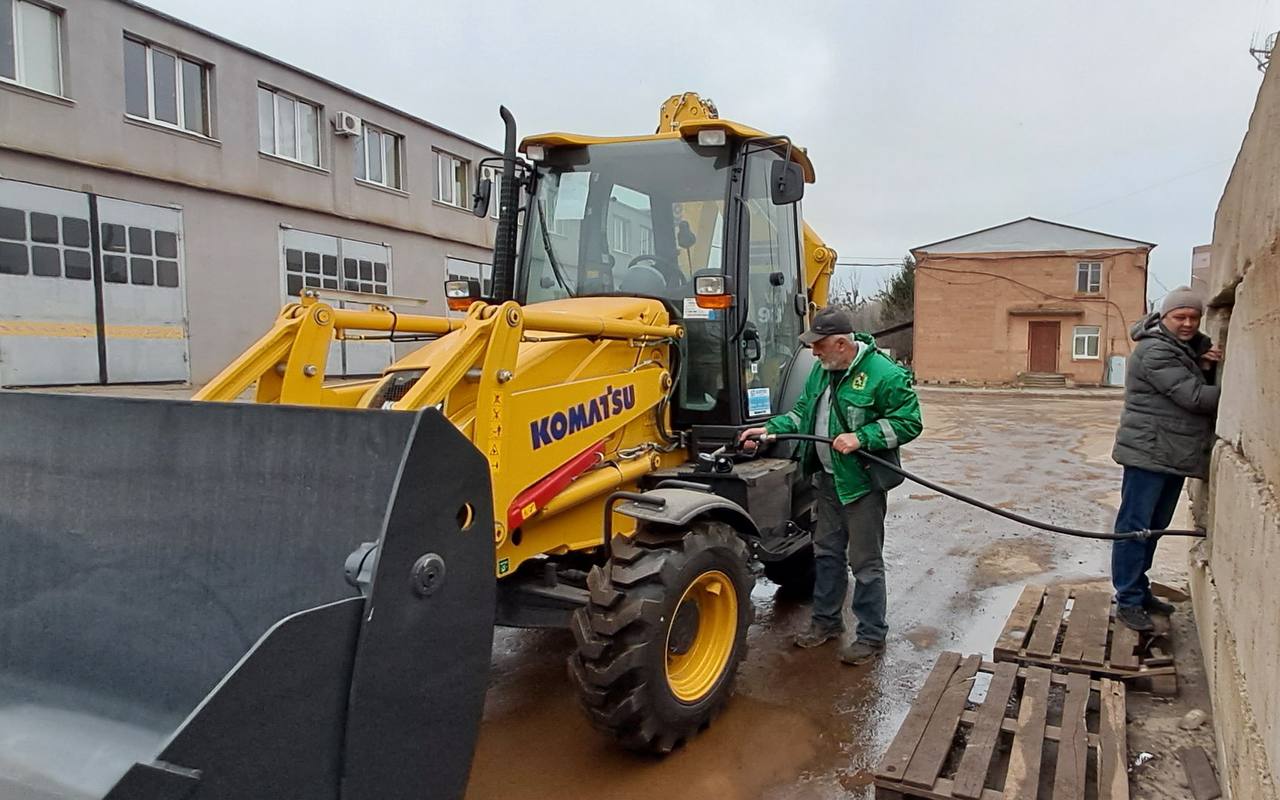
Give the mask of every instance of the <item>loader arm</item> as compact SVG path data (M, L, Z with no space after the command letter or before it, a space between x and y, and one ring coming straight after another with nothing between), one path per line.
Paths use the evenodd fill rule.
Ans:
M443 335L461 326L461 321L438 317L396 314L388 306L374 305L368 311L337 309L321 301L316 293L307 292L300 303L289 304L282 309L272 328L195 394L192 400L233 402L255 385L254 402L347 407L356 406L364 392L364 385L356 392L349 383L332 386L324 385L329 346L333 340L357 331L428 335Z
M684 335L659 301L631 298L601 299L531 305L474 303L463 319L397 314L385 306L365 311L337 310L310 291L297 303L284 308L271 330L193 397L198 401L234 401L256 385L254 401L260 403L417 411L437 407L477 448L489 465L494 516L495 572L504 576L528 559L551 550L590 549L602 545L598 525L558 526L553 534L544 523L566 512L583 511L584 503L629 484L664 464L657 454L671 446L659 433L667 424L664 402L672 387L670 346ZM438 337L394 365L382 379L350 383L325 383L325 363L332 340L371 332L408 333ZM587 450L600 453L587 468L576 470L566 483L563 468L579 461ZM392 395L387 388L397 380L408 387ZM563 541L565 529L578 531L570 541Z
M803 224L803 264L807 295L811 309L822 308L828 304L830 282L835 269L837 254L835 250L828 246L811 226L807 222Z

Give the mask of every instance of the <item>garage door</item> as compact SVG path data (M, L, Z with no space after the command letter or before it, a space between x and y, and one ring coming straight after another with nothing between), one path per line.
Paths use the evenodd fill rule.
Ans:
M303 288L329 289L369 294L372 302L375 295L391 294L391 252L389 246L293 229L282 229L282 278L286 302L295 302ZM334 343L331 348L326 373L335 376L379 375L394 359L393 344L388 341L343 341ZM335 307L364 310L370 306L366 303L344 299L335 303Z
M0 179L0 385L31 385L95 383L101 380L95 290L93 276L89 198L86 194Z
M185 381L189 379L185 290L180 211L11 180L0 180L0 386Z
M103 316L105 337L106 372L111 382L148 382L185 381L189 377L186 327L185 286L181 253L181 212L175 209L99 197L97 205L101 231Z

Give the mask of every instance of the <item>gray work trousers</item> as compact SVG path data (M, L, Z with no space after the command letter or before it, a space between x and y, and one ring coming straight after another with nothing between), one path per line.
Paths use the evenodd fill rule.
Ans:
M852 610L857 620L856 639L870 642L884 642L888 629L886 620L887 598L883 549L887 495L886 491L873 491L849 504L841 503L836 493L832 476L824 471L815 476L817 525L814 535L815 575L812 614L815 623L825 627L841 627L841 613L848 586L848 571L852 570L855 583L851 603Z

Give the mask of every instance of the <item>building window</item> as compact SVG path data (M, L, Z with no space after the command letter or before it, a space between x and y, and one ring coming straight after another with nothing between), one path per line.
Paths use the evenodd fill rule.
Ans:
M356 142L355 169L357 179L396 189L402 189L402 171L403 137L366 123L362 127L362 133Z
M648 227L643 225L639 227L639 254L654 254L653 243L653 237L652 230Z
M384 246L371 245L333 238L312 236L307 242L298 242L296 248L292 240L286 240L284 250L286 295L298 297L304 288L339 290L369 294L388 295L390 284L390 249ZM315 239L324 239L321 244Z
M610 245L613 250L629 254L631 253L631 225L630 220L615 215L610 221Z
M1099 359L1099 344L1100 328L1096 326L1075 326L1073 332L1073 358L1080 359Z
M87 219L26 210L20 208L0 207L0 275L30 275L43 278L65 278L73 280L91 280L90 226Z
M124 41L126 112L131 116L182 129L206 136L210 135L209 66L151 44L127 37Z
M469 163L465 160L441 151L436 151L437 161L437 176L436 199L447 204L459 207L466 207L468 201L467 184L467 175Z
M322 115L318 106L280 91L258 86L259 139L259 151L318 167L321 163L319 126Z
M61 18L59 13L47 7L25 0L0 0L0 77L33 89L55 95L62 95Z
M502 170L498 167L482 167L482 176L489 179L492 183L490 207L490 216L496 220L500 215L500 193L502 177Z
M1101 291L1101 274L1102 266L1101 262L1078 262L1077 267L1077 282L1076 293L1081 294L1095 294Z

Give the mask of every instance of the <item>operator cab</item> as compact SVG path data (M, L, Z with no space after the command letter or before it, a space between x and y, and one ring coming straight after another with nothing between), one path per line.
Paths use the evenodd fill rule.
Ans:
M533 165L532 190L527 198L515 287L516 300L526 304L583 296L634 295L660 298L684 328L678 386L672 409L674 427L712 435L778 414L788 371L797 352L807 307L802 268L799 202L804 177L799 165L785 157L792 145L780 137L737 138L723 129L703 130L693 137L677 132L638 139L525 145Z

